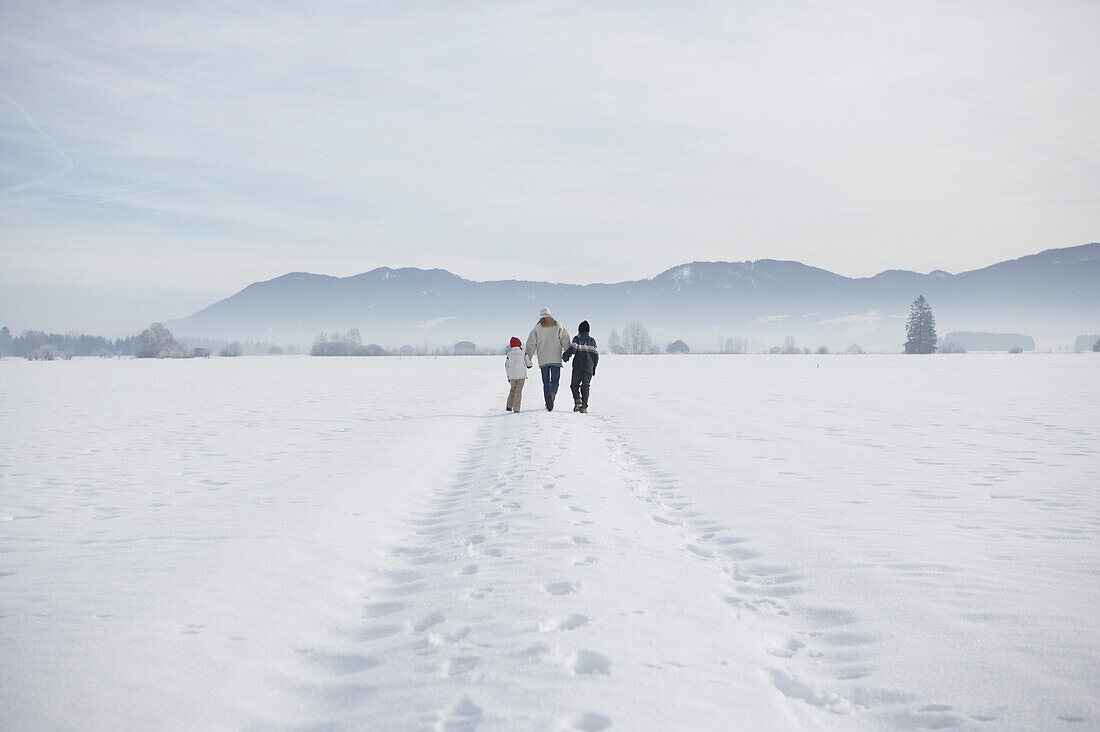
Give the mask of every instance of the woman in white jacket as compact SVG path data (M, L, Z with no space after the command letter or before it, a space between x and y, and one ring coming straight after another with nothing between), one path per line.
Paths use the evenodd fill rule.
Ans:
M570 337L565 328L553 318L549 309L544 307L539 314L539 321L532 330L526 342L525 354L529 360L536 354L542 377L545 403L548 411L552 411L558 387L562 365L562 354L571 346Z

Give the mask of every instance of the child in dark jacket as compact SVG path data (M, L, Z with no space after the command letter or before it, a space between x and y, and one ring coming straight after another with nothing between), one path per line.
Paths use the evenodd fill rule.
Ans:
M590 335L590 327L588 321L582 321L578 327L578 333L572 340L572 345L563 356L563 361L573 357L572 373L570 386L575 401L574 412L587 413L591 380L595 373L599 356L596 342Z

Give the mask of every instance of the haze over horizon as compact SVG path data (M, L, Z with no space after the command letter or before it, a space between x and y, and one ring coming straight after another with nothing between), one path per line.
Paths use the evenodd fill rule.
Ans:
M472 280L520 279L584 284L642 279L689 261L794 260L852 278L889 269L965 271L1049 249L1096 242L1100 208L1100 91L1091 80L1100 58L1094 38L1100 7L1087 2L908 5L850 2L828 6L621 4L597 7L569 3L413 8L394 3L155 6L125 1L108 4L5 2L0 20L0 325L123 334L157 319L183 317L250 284L297 270L345 277L382 266L441 268Z

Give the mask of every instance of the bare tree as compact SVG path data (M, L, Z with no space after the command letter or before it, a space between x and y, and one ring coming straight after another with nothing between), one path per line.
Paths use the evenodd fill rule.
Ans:
M175 339L168 329L162 323L154 323L139 335L134 346L133 355L137 358L176 358L185 357L189 354L185 350Z
M741 338L726 338L722 348L722 353L729 354L741 354L745 353L747 349L745 340Z
M624 352L624 348L618 332L614 329L609 333L608 345L608 349L613 353L619 354Z
M623 343L625 352L633 354L644 354L653 352L653 345L647 330L638 322L631 322L625 326L623 336Z

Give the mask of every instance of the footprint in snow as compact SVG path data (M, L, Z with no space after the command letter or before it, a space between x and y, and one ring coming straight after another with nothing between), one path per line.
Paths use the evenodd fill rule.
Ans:
M573 656L572 667L574 674L579 675L609 675L611 667L611 660L608 658L596 652L583 650L585 651L579 651Z
M379 624L361 628L351 632L350 636L359 642L370 642L393 636L408 627L394 624Z
M837 714L846 714L852 710L852 704L842 696L834 692L813 688L798 678L787 674L779 670L772 670L771 675L772 683L778 691L789 698L801 701Z
M458 629L451 633L447 633L442 636L444 640L449 643L456 643L466 639L471 631L471 627L465 626Z
M706 559L713 559L715 556L714 552L708 549L690 544L686 545L687 550L696 556Z
M439 611L435 611L417 621L413 624L412 629L417 633L421 633L430 628L444 621L444 615Z
M964 718L955 713L952 706L940 704L929 704L909 713L916 726L929 729L942 729L959 726L965 722Z
M856 680L864 678L870 675L872 671L871 667L857 665L839 668L835 674L837 679L842 680ZM981 721L993 721L991 720L978 720Z
M583 626L589 623L590 619L588 616L577 614L573 614L561 620L558 624L558 629L563 630L570 631Z
M425 574L415 570L384 570L379 573L388 579L394 584L407 584L425 578Z
M363 616L369 618L374 618L392 615L405 609L405 603L395 601L393 602L380 602L370 603L364 606Z
M674 526L682 526L682 521L675 520L669 519L664 518L657 515L651 515L651 519L656 523L661 525Z
M484 599L487 595L493 591L494 587L480 587L465 593L464 597L470 599L479 600Z
M551 632L557 630L570 631L583 626L589 623L591 619L587 616L578 614L573 614L563 618L550 619L542 622L538 626L539 631L544 632Z
M535 661L542 658L549 653L551 649L549 645L542 643L537 643L520 651L513 653L512 657L527 661Z
M550 583L544 586L545 591L554 596L561 596L575 592L580 589L579 583L561 581Z
M442 663L441 674L444 678L460 676L467 674L477 666L481 659L479 656L459 656L447 659Z
M574 729L580 730L583 732L598 732L612 727L612 721L609 716L593 712L586 712L579 716L573 725Z
M724 536L719 536L711 540L713 543L720 546L727 546L740 543L747 541L747 538Z
M800 649L804 648L806 644L794 639L790 639L784 642L780 642L772 645L766 649L769 654L781 658L790 658L796 655Z
M354 674L380 665L382 662L378 657L354 654L330 653L308 653L309 660L334 676L344 676Z
M474 704L468 697L464 697L450 706L441 716L440 722L437 728L449 732L471 732L476 729L483 713L483 709Z
M753 551L749 549L737 547L731 547L722 550L721 553L728 558L734 561L747 561L758 558L762 555L758 552Z

